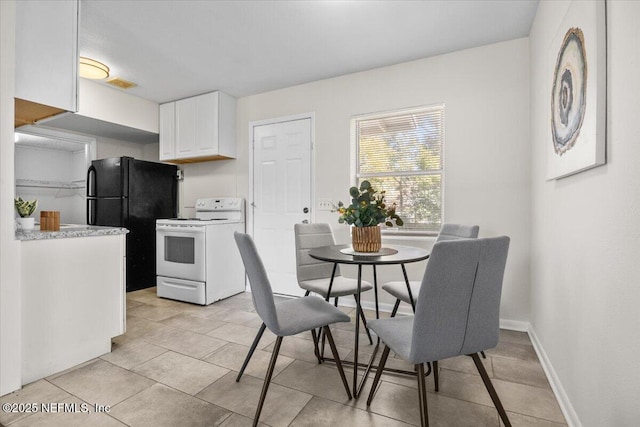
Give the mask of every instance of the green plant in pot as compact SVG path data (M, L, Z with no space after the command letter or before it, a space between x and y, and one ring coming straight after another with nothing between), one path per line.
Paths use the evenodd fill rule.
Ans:
M343 202L339 202L336 210L340 215L338 222L352 225L352 241L353 249L357 252L378 252L381 247L381 237L379 224L403 226L403 221L396 213L396 207L395 203L389 206L385 202L385 191L379 192L372 187L369 181L364 180L359 187L350 187L351 205L345 206Z
M37 208L38 203L37 199L30 201L25 200L20 197L14 198L14 204L17 212L20 218L17 219L20 229L25 230L29 230L34 228L35 220L31 216Z

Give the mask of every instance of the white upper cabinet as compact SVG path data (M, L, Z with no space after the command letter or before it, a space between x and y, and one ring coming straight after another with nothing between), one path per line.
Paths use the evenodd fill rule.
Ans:
M233 97L221 92L214 92L160 105L160 160L182 163L234 158L236 154L235 127L236 101Z
M43 1L21 0L16 3L16 72L15 97L67 111L77 111L78 63L78 31L79 9L78 0L59 0Z

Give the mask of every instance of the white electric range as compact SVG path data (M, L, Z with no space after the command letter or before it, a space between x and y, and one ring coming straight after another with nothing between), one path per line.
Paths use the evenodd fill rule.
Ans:
M233 236L234 231L245 232L245 211L244 200L240 198L207 198L196 200L196 218L182 219L160 219L156 221L157 296L161 297L204 305L235 295L245 290L245 270Z

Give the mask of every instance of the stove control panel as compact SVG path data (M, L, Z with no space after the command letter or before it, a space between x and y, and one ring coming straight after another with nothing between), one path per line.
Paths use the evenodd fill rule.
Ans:
M202 199L197 199L196 204L196 211L242 211L243 209L244 202L242 198L206 198Z

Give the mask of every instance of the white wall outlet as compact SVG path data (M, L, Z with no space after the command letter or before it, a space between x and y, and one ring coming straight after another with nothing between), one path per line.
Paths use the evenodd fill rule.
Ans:
M333 208L333 202L329 199L318 199L318 210L321 211L331 211Z

